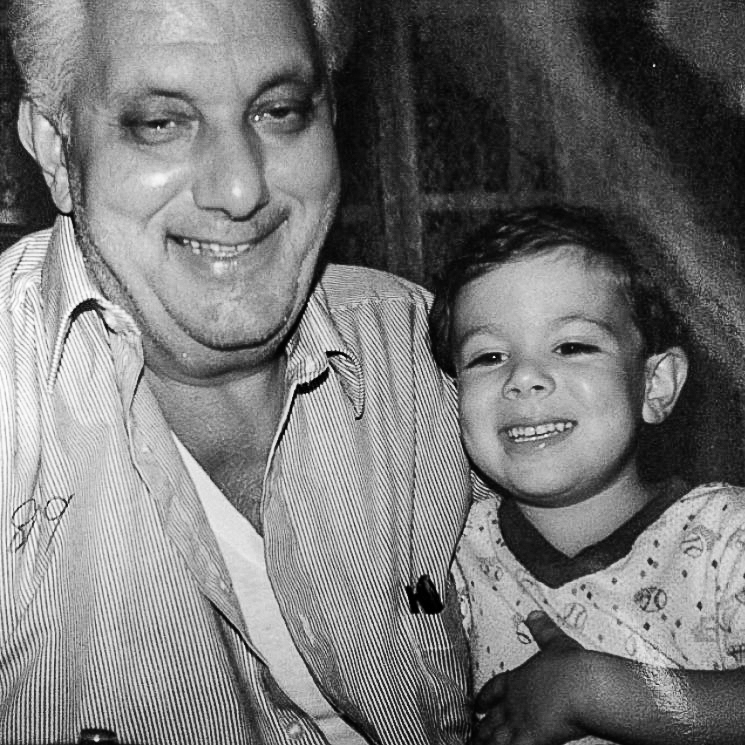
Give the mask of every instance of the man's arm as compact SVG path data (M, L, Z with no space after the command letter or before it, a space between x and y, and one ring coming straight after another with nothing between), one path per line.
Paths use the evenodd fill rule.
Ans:
M546 615L537 612L530 615L526 622L541 651L518 668L496 676L483 687L476 700L476 713L481 716L472 741L474 745L554 745L585 736L601 737L624 745L679 745L684 742L699 745L731 745L745 741L745 670L713 671L669 669L647 665L612 655L587 650L564 634Z

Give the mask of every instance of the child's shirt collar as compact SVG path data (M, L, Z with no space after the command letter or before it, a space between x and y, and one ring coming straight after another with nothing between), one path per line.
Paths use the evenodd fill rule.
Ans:
M507 547L524 567L539 581L554 589L579 578L606 568L628 554L638 536L653 523L674 503L688 491L687 485L680 478L673 478L658 484L658 495L639 512L603 540L584 549L571 558L557 549L545 539L522 513L513 499L503 499L499 508L500 529Z

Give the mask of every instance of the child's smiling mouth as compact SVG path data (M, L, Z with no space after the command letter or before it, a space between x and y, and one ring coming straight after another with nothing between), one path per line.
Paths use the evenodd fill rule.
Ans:
M543 441L562 434L571 429L575 426L576 422L568 420L558 420L531 425L512 426L503 430L511 442L518 443L533 443Z

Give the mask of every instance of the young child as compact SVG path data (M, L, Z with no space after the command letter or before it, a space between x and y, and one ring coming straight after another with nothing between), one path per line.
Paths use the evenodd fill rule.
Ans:
M706 485L687 491L681 482L649 483L639 472L638 445L641 428L662 422L672 411L686 379L687 363L677 324L656 284L604 218L595 212L547 207L504 215L476 234L447 269L431 313L433 348L439 364L456 378L464 445L478 473L503 496L475 501L456 555L454 570L470 646L474 684L477 690L490 681L477 700L477 709L486 714L477 726L475 743L559 743L588 734L626 743L745 742L745 619L745 490L725 485ZM539 626L530 612L541 611L571 639L537 647L531 633Z

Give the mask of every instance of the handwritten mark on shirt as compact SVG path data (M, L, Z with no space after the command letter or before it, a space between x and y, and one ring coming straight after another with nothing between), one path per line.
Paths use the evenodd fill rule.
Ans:
M11 543L11 550L19 551L26 545L35 528L45 521L51 524L53 528L49 537L48 544L52 541L60 522L74 495L70 494L66 496L53 496L47 499L38 501L32 497L21 503L12 513L11 520L14 529L14 533Z

